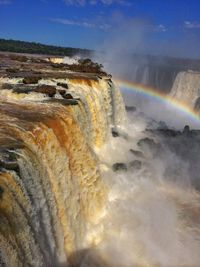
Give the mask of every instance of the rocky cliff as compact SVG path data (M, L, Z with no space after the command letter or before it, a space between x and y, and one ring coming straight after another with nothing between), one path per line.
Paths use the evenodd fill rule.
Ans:
M12 267L25 266L41 267L48 266L70 266L78 264L79 258L74 256L75 251L81 251L95 243L97 236L92 237L91 232L93 228L97 227L98 221L103 214L107 195L107 189L102 179L99 167L100 161L96 152L106 141L111 133L111 129L120 127L125 120L125 111L121 96L119 91L112 82L110 76L94 68L92 73L87 73L87 66L76 66L76 70L80 67L81 72L72 72L69 66L62 64L54 64L39 57L24 57L6 54L1 56L0 83L0 266Z

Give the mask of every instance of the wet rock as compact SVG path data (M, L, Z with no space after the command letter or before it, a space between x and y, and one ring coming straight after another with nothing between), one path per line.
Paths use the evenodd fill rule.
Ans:
M159 121L157 129L161 130L165 130L168 129L167 124L163 121Z
M127 165L124 163L115 163L115 165L114 163L112 167L113 171L117 172L115 171L127 171Z
M155 143L156 142L152 139L147 137L147 138L142 139L138 141L137 145L143 150L144 150L145 154L147 152L149 155L156 156L158 152L160 147L159 144Z
M11 84L5 83L1 85L1 88L4 89L12 89L14 86Z
M119 137L120 135L118 131L116 129L112 128L111 132L113 137Z
M60 92L58 93L62 96L66 94L66 91L62 89L57 91Z
M6 72L11 73L17 73L18 71L18 69L16 68L10 68L6 69Z
M113 127L111 130L112 136L115 137L119 137L123 138L127 140L128 138L128 134L127 133L122 131L119 129Z
M61 96L65 99L73 99L73 96L70 94L65 94Z
M136 111L136 107L134 106L125 106L126 111L129 112L135 112Z
M51 65L52 68L59 69L63 68L63 64L54 63L52 64Z
M138 144L138 146L142 147L147 146L151 149L155 148L157 145L153 139L147 137L143 139L141 139L139 140L137 144Z
M24 87L20 86L17 86L17 87L13 89L14 94L15 93L19 93L17 94L23 93L27 94L33 91L33 88Z
M190 127L187 125L186 124L183 130L183 134L187 134L190 133Z
M4 191L4 190L0 185L0 199L2 199Z
M52 99L41 101L44 103L58 103L64 105L78 105L78 100L74 99L62 99L50 98Z
M141 161L137 160L133 160L135 161L132 161L128 163L128 167L129 169L137 171L141 169L142 165Z
M18 163L16 162L6 161L0 160L0 167L3 168L8 169L6 170L11 170L18 171L19 170Z
M34 92L41 93L48 95L49 97L53 97L56 93L56 88L54 86L48 85L41 85L37 87L34 91Z
M160 129L156 131L163 136L168 137L175 137L181 134L180 131L178 131L171 129Z
M143 152L136 150L130 149L129 151L135 156L137 157L144 158L144 156Z
M29 76L28 76L24 78L23 81L24 84L37 84L40 79L41 81L41 77Z
M57 86L64 87L62 88L69 89L68 84L64 83L57 83Z

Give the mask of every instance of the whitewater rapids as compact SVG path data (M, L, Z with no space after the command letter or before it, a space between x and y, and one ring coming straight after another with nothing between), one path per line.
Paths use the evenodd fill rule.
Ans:
M139 157L132 156L129 148L138 150L137 142L142 138L152 136L145 133L146 119L136 116L126 129L127 139L121 138L112 138L104 147L100 153L100 157L102 164L102 168L103 178L109 189L108 198L108 202L106 206L105 214L100 224L102 229L100 241L97 246L89 251L84 263L80 266L95 266L93 262L98 261L97 266L154 267L198 267L200 263L200 222L199 218L200 204L200 196L199 191L196 191L190 180L191 178L187 171L187 163L181 160L166 147L164 158L156 159L152 158L151 152L146 150L145 156L142 160L143 167L139 170L129 170L125 172L122 171L118 173L114 172L111 167L115 162L128 162ZM179 167L183 168L181 175L177 172L173 177L166 179L164 173L169 164L178 169Z

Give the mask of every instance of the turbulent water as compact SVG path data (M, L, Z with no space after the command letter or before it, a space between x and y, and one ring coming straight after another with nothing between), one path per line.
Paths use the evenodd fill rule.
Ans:
M108 77L95 80L74 79L58 80L39 80L40 84L55 85L59 91L58 83L67 83L68 87L67 91L78 101L78 105L64 105L59 94L55 95L54 100L39 93L17 93L5 87L1 91L0 114L0 166L0 265L8 267L28 266L39 267L47 266L114 267L184 267L198 267L200 263L200 201L198 175L193 179L190 163L192 158L198 171L199 136L197 136L191 149L191 157L184 157L185 150L171 150L175 145L190 144L187 134L182 136L177 142L170 139L171 145L162 136L146 130L147 118L138 113L133 113L127 121L123 102L119 91ZM22 83L20 78L8 80L14 85ZM7 78L2 78L1 83L8 83Z
M124 117L124 109L119 91L115 88L111 81L104 79L98 81L73 79L65 81L61 80L52 81L40 80L41 84L47 83L55 86L59 82L64 82L68 84L68 91L78 99L79 105L62 105L62 100L59 94L55 95L56 102L42 94L34 93L27 94L21 93L14 93L9 89L1 90L0 114L1 112L0 124L1 164L0 183L0 258L1 266L59 266L78 262L79 258L74 253L91 245L93 238L88 239L91 227L95 226L104 210L108 190L101 176L99 166L99 160L94 150L102 146L110 133L110 128L116 126ZM2 78L1 82L6 85L8 81L19 86L21 79L10 80Z
M196 141L189 137L184 133L176 139L173 135L166 138L159 134L145 130L148 122L146 118L138 114L130 117L132 121L126 129L127 133L126 140L122 137L117 139L113 139L101 150L101 159L105 164L103 168L104 179L109 189L109 199L106 210L105 215L102 220L103 237L97 247L89 252L89 263L93 259L99 259L99 266L138 266L142 267L146 266L179 267L177 266L194 267L200 266L200 225L199 214L200 208L199 179L199 155L200 147L199 145L200 137L199 133ZM111 167L115 162L123 162L128 167L126 171L122 170L114 173ZM84 264L81 266L94 266L93 264ZM149 144L146 138L151 140ZM140 140L144 140L142 144Z

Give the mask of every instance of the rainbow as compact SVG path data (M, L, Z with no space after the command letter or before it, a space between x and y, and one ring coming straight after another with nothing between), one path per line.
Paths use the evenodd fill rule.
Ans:
M163 93L159 91L154 88L140 84L124 80L118 79L114 81L119 87L119 88L131 91L137 92L144 95L144 96L151 97L154 99L156 99L164 102L188 116L199 123L200 123L200 114L196 113L194 110L184 103L181 102L176 100L168 95Z

